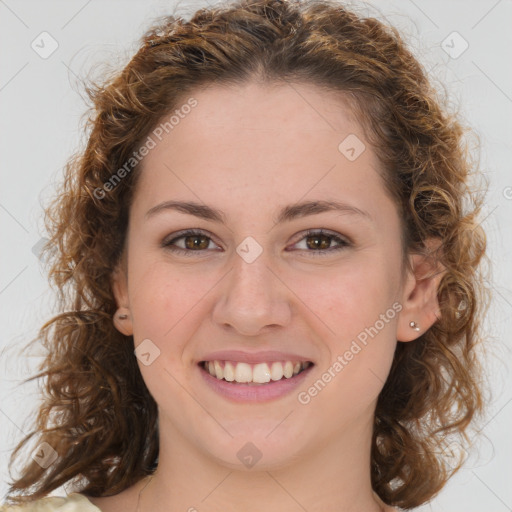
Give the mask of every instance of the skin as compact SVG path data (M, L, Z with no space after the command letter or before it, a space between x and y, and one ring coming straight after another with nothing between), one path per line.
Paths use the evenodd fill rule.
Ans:
M395 509L385 507L370 489L370 455L372 424L377 398L388 375L396 343L412 341L433 324L439 311L435 294L441 274L425 278L432 270L423 256L409 255L412 271L402 267L401 224L398 211L381 178L378 161L354 115L340 97L307 84L264 84L253 82L237 87L214 86L191 94L199 103L146 157L131 209L124 257L113 276L113 288L120 311L129 314L127 319L114 318L117 329L134 337L135 346L149 338L161 353L148 367L139 362L142 375L159 408L160 463L153 479L142 481L113 497L91 499L102 511L135 510L142 486L148 484L140 500L140 511L198 510L202 512L319 511L370 512ZM296 392L267 403L235 404L206 387L196 363L211 351L224 349L293 351L316 363L301 391L307 390L348 348L359 333L377 321L396 302L403 308L306 406L298 402ZM276 225L276 214L282 207L306 200L336 200L365 211L367 215L335 211L313 214ZM225 224L166 209L146 219L146 211L168 200L194 201L225 211ZM188 227L203 230L210 238L188 256L172 252L161 244ZM345 247L316 257L304 231L323 228L351 242ZM367 147L355 161L349 161L337 148L349 134L355 134ZM264 252L249 264L235 250L248 235L255 239ZM243 466L236 454L247 442L253 443L263 456L251 470ZM328 237L325 247L338 247L337 241ZM422 327L419 333L410 328L411 319ZM183 248L185 239L174 242Z

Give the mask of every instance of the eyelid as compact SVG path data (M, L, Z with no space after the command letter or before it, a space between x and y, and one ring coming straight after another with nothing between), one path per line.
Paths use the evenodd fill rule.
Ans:
M318 236L326 236L334 240L339 245L325 249L311 250L295 249L292 251L298 251L320 257L329 255L340 251L349 247L353 246L352 240L346 236L336 232L322 228L313 228L299 233L297 240L291 245L294 245L304 240L309 237Z
M351 239L347 236L340 233L323 228L311 228L306 230L299 233L296 240L292 245L310 236L319 236L324 235L342 241L348 245L352 245L353 243Z
M189 236L204 236L210 239L214 243L219 246L221 245L215 241L215 236L208 231L200 228L189 228L177 232L167 237L162 241L161 246L165 248L171 246L171 243L178 239L183 238ZM187 252L206 252L204 251L196 251L186 250L182 249L182 251ZM180 250L181 248L178 247L175 249Z

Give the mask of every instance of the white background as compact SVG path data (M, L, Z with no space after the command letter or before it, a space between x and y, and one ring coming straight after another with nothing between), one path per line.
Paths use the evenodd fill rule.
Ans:
M136 48L137 40L155 17L175 11L175 2L153 1L74 0L48 1L0 0L0 119L2 134L0 141L1 186L0 191L0 224L2 247L0 254L0 366L2 379L0 393L0 497L6 492L8 454L14 445L28 429L38 400L34 384L19 386L21 380L34 373L38 358L18 356L19 348L36 335L37 330L50 315L51 295L34 247L43 236L41 208L61 176L63 165L81 141L81 117L86 109L80 94L80 79L96 69L95 65L106 62L119 66L125 63ZM489 240L489 253L494 265L492 282L494 301L487 320L491 358L488 371L493 391L483 434L466 467L457 474L435 500L418 510L441 512L512 512L512 443L510 437L512 422L511 332L512 328L512 168L512 75L510 63L512 44L512 2L508 0L431 0L427 2L418 0L373 1L371 5L359 3L359 10L386 19L403 33L436 82L445 84L451 103L459 108L463 121L473 126L481 141L481 166L490 182L484 224ZM58 49L46 59L41 58L30 46L44 30L58 42ZM179 5L177 12L186 16L204 3L192 3L187 0ZM450 46L453 55L468 47L459 57L453 59L443 50L442 41Z

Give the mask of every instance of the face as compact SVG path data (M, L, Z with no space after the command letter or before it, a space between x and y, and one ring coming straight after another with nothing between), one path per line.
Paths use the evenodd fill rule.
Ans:
M253 83L235 88L215 86L192 95L198 104L158 141L145 158L130 213L124 266L116 276L114 288L118 305L129 308L129 319L116 325L126 334L133 334L142 375L159 408L160 434L166 447L178 438L202 457L230 467L242 467L244 454L262 454L259 467L276 468L364 431L369 436L376 399L386 379L400 332L414 285L402 268L401 225L395 204L385 189L375 154L365 140L360 125L341 98L304 84L266 86ZM286 361L311 364L293 377L278 379L281 368L286 372ZM225 381L231 377L230 365L238 378L270 379L269 383L251 384ZM220 366L222 379L208 375L202 363L211 360L214 374ZM197 203L197 209L172 207L170 202ZM318 208L327 202L340 206L336 209Z

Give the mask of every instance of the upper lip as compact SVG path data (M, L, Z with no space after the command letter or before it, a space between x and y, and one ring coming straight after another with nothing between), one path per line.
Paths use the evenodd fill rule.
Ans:
M250 363L252 364L265 362L284 361L305 361L313 362L310 358L297 354L289 352L269 351L263 351L250 353L238 350L223 350L210 353L201 358L199 362L208 361L212 361L216 360L221 361L230 361Z

